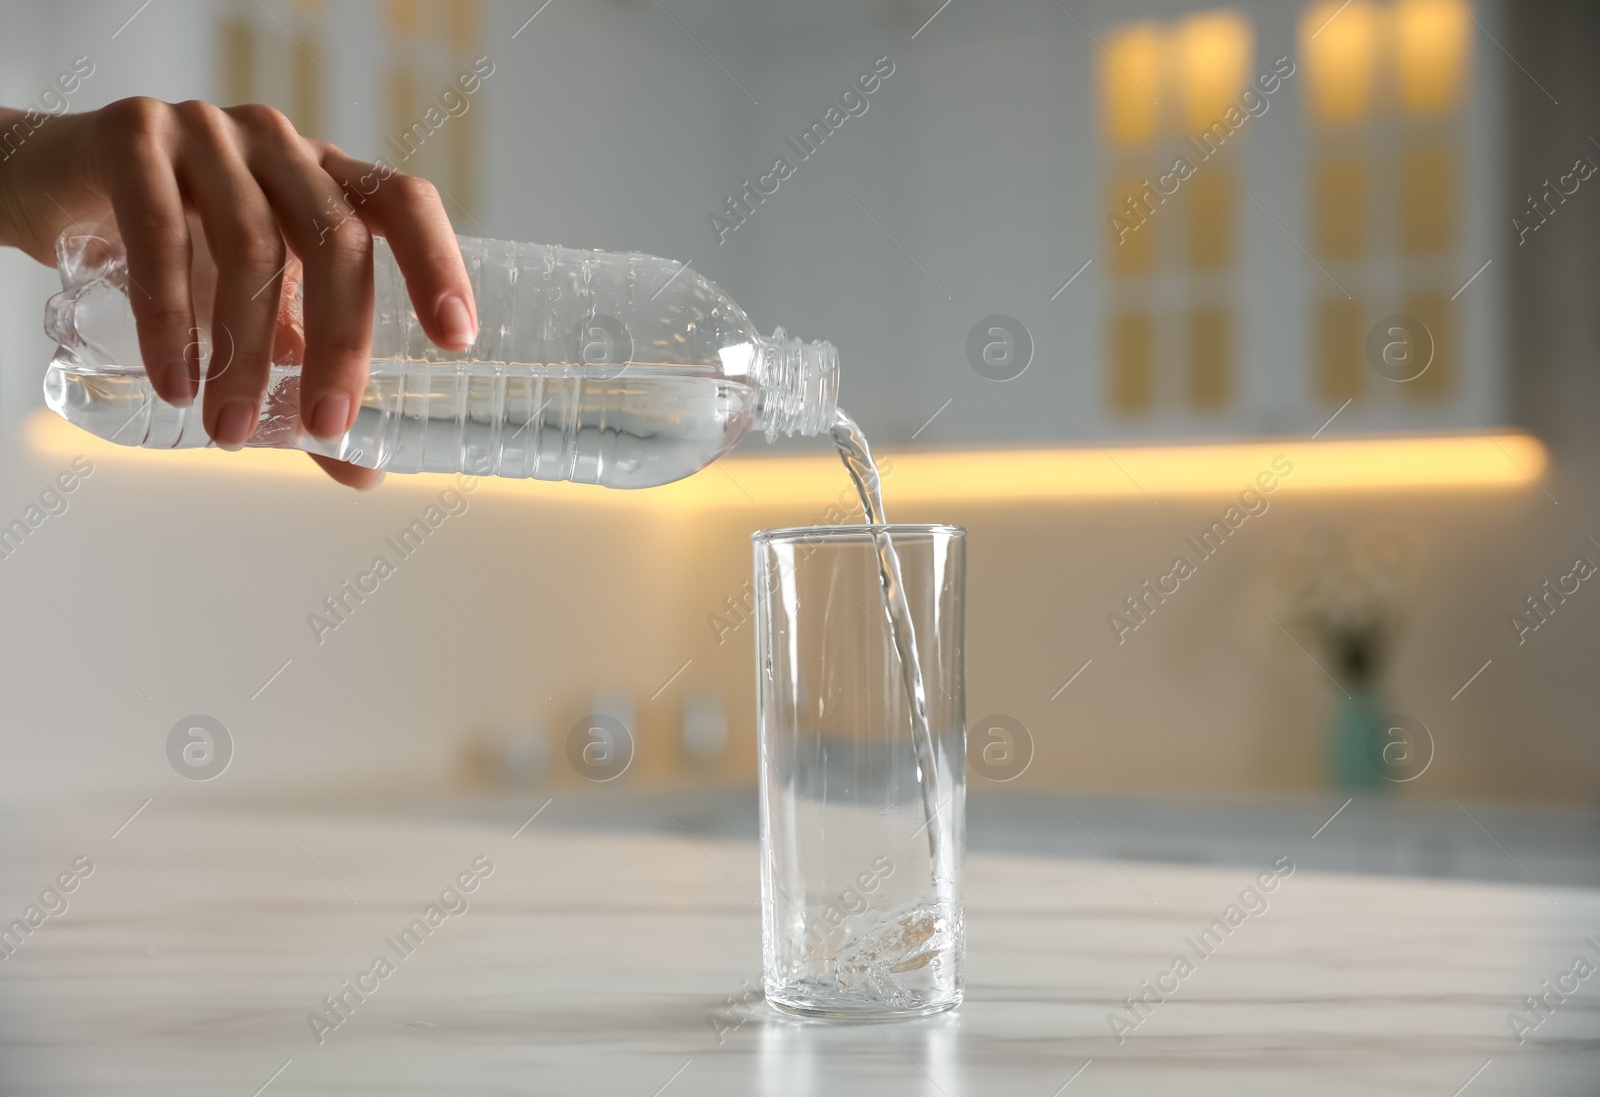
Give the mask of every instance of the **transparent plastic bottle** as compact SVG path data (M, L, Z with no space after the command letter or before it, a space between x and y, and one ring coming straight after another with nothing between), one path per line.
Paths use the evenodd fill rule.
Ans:
M247 446L301 449L393 472L459 472L639 488L676 481L709 465L753 429L775 436L825 433L832 422L838 387L837 353L830 344L789 338L781 328L765 338L722 289L679 263L641 254L609 253L461 237L459 243L476 298L480 333L474 345L461 353L441 349L425 337L392 254L383 239L374 239L375 300L370 377L353 427L343 438L325 444L300 431L298 363L274 364L258 427ZM58 415L102 438L147 449L210 446L201 422L201 398L188 408L175 408L156 397L144 370L128 299L125 255L114 227L63 232L56 249L63 289L46 305L45 330L59 344L44 381L46 402ZM229 337L216 338L197 317L206 374L225 370ZM282 306L297 318L302 304L298 287Z

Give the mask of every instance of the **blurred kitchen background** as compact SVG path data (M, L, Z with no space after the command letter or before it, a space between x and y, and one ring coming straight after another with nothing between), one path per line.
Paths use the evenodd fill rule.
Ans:
M1588 3L1403 0L1232 3L877 0L778 4L718 0L227 2L111 1L8 5L0 15L0 102L86 110L129 95L274 104L307 133L434 179L461 234L653 253L684 261L727 288L759 324L839 345L843 401L893 468L884 484L892 520L953 522L969 529L968 669L973 846L1031 852L1253 862L1280 834L1320 835L1303 865L1600 884L1600 599L1575 562L1600 562L1600 143L1600 11ZM93 470L0 558L0 797L11 803L254 797L391 811L436 811L565 824L753 834L755 750L749 532L843 519L847 478L824 443L744 442L735 458L659 493L487 480L334 630L310 620L451 482L395 476L366 496L339 489L299 454L123 451L75 432L43 409L39 382L52 350L39 322L55 273L11 252L0 260L0 524L24 518L57 476L82 458ZM197 783L166 752L174 723L201 714L226 727L232 756L222 775ZM615 781L588 781L569 755L596 713L630 729L632 762ZM1277 458L1294 467L1213 556L1190 547ZM1174 594L1149 595L1181 554L1199 564ZM794 170L769 194L746 192L783 156ZM490 73L471 96L450 89L482 57Z

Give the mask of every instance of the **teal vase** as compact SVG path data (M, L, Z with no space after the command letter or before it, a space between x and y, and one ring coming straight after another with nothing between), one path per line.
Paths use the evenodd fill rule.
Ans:
M1349 682L1348 696L1336 695L1330 736L1332 776L1336 789L1348 792L1375 792L1388 786L1373 756L1373 730L1386 716L1370 682L1357 680Z

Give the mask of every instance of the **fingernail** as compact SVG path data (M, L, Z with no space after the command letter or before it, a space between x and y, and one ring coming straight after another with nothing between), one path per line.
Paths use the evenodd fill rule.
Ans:
M167 366L167 386L173 395L165 401L173 407L186 408L193 404L194 392L186 362L179 360Z
M235 451L243 447L244 442L254 433L257 421L257 408L254 401L242 397L231 400L222 407L217 416L211 437L218 447L230 451Z
M305 424L308 431L315 437L325 440L335 439L343 435L348 429L348 417L351 403L349 395L343 392L330 392L321 397L316 404L310 417Z
M475 318L463 299L453 294L442 298L437 310L437 320L445 338L452 346L466 348L476 341L477 327Z

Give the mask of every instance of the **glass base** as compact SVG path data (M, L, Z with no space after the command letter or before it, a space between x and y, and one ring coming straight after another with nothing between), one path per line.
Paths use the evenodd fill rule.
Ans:
M825 1005L786 1001L774 997L770 990L765 995L766 1000L775 1010L788 1016L809 1019L872 1021L919 1018L938 1014L952 1009L961 1004L964 995L958 992L950 998L938 1000L921 1006L903 1009L872 1007L855 1008L836 1005Z

